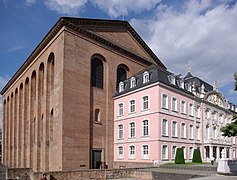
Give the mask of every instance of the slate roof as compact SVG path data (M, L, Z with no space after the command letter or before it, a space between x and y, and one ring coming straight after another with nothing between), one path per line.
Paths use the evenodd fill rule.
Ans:
M204 84L205 88L204 92L208 94L208 91L210 94L213 90L213 86L212 86L206 82L197 77L191 76L193 75L189 72L183 79L180 75L175 75L167 70L161 68L155 65L152 65L132 76L126 80L124 82L124 90L120 92L118 88L114 96L115 97L122 95L140 88L159 82L166 85L174 88L183 92L187 93L188 95L195 96L192 92L189 91L186 85L188 83L191 87L194 81L195 82L196 92L200 92L200 87L201 89L202 84ZM236 105L232 103L228 102L229 106L229 110L234 113L236 113L236 111L237 105ZM143 83L143 74L145 71L149 73L149 82L145 83ZM175 85L170 83L168 76L173 75L175 78ZM132 88L131 87L131 79L133 76L136 80L136 86ZM181 84L179 82L180 80L184 80L184 88L181 88L179 84Z
M188 91L186 87L182 88L179 85L179 81L183 79L185 84L189 83L189 82L179 76L180 75L177 76L170 72L159 67L155 65L152 65L147 68L132 76L128 79L124 81L124 91L120 92L119 92L118 88L114 97L118 96L119 95L124 94L126 93L142 87L144 87L157 82L160 82L167 85L179 90L180 90L188 94L193 95L190 91ZM143 74L146 70L149 74L149 82L145 83L143 83ZM171 84L169 81L168 76L171 76L169 75L174 75L175 77L175 85ZM135 77L136 81L136 85L134 88L130 88L131 82L131 77Z
M188 72L188 73L184 78L186 82L190 82L191 84L195 83L197 93L198 92L200 92L200 88L198 88L202 86L203 83L205 87L205 92L212 91L213 91L213 87L211 85L197 77L192 76L191 72Z

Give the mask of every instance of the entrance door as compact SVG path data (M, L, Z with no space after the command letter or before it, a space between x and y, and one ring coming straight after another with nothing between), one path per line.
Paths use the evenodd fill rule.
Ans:
M92 153L92 169L100 169L101 165L102 161L101 163L101 156L102 150L93 150Z
M216 160L217 156L216 154L217 150L217 147L215 146L213 146L213 156Z

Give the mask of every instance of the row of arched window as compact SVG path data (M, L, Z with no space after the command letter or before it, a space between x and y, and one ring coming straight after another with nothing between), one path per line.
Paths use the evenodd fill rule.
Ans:
M34 144L38 143L42 143L43 137L43 131L46 133L46 140L48 143L49 133L53 130L49 128L50 114L52 112L49 108L52 106L50 101L53 88L54 80L54 66L55 60L54 53L50 53L47 63L46 68L45 67L45 63L41 62L39 66L38 71L33 70L30 78L26 76L24 83L22 82L4 100L3 107L3 126L4 134L3 147L4 145L3 154L3 161L7 166L12 167L33 167L33 162L35 158L37 159L37 170L44 163L47 170L48 166L48 158L49 148L47 144L46 151L42 149L38 151L36 157L33 157L33 148ZM42 152L46 153L45 163L40 161ZM43 120L45 123L47 129L43 130L43 124ZM46 112L43 111L43 106L46 105ZM45 68L47 73L45 77L45 74ZM35 103L38 98L38 104ZM36 88L38 84L38 92ZM30 152L29 156L26 152ZM45 87L45 83L46 81L46 89ZM46 99L46 104L44 104ZM44 113L46 114L44 118Z
M93 57L91 63L91 86L103 89L104 77L104 68L103 61L101 56L100 56L97 55ZM127 76L127 73L129 70L127 66L123 64L120 64L117 68L117 73L116 88L117 88L120 82L126 80Z

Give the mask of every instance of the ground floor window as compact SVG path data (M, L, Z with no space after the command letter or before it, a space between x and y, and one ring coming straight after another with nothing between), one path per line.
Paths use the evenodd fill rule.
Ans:
M168 159L168 149L167 145L163 145L162 148L162 159Z

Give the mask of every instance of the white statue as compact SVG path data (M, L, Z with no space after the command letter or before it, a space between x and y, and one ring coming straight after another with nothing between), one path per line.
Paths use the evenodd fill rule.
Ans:
M221 154L221 159L226 159L226 150L224 149L222 149Z

